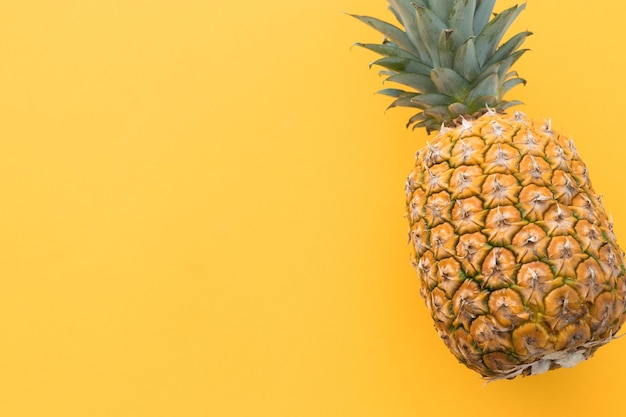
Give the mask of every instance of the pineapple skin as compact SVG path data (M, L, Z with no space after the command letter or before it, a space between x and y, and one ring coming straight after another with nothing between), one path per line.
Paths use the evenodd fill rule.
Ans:
M421 282L421 292L439 335L459 361L489 380L511 379L521 375L532 375L563 367L571 367L592 356L597 349L614 338L626 319L626 270L623 251L617 245L611 222L589 179L587 169L570 140L552 130L549 124L537 124L521 113L505 115L490 111L475 120L462 120L454 128L443 128L428 145L417 153L415 168L407 178L406 189L411 258Z

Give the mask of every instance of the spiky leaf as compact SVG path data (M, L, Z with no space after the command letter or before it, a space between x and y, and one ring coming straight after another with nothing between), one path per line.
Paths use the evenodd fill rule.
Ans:
M416 73L428 76L430 73L430 68L424 64L414 59L401 57L384 57L370 63L370 66L380 66L396 72Z
M474 38L471 37L457 49L455 54L453 68L456 72L460 74L465 78L469 80L475 79L480 72L481 68L476 53L474 42Z
M423 92L429 92L435 90L435 86L433 82L429 77L418 74L407 73L403 73L390 76L386 81L398 83L412 88L418 91Z
M456 46L461 45L474 35L473 29L474 15L476 7L476 0L455 0L450 11L448 22L448 27L453 28L452 38Z
M400 29L393 25L373 17L350 14L352 15L349 15L363 22L381 33L392 42L396 44L404 50L414 55L418 55L418 52L411 43L406 33Z
M436 68L432 70L431 75L432 82L436 85L438 92L460 99L464 97L470 86L470 83L455 71L448 68Z
M476 40L476 47L479 61L481 65L486 62L490 55L493 55L500 43L506 31L525 7L524 4L520 6L514 6L498 14L494 19L489 22L485 28L481 31Z
M418 28L420 36L430 56L434 68L441 66L439 58L439 52L437 48L438 43L441 33L447 29L447 25L437 17L433 11L429 9L413 3L416 10Z
M415 18L416 13L411 1L405 0L389 0L390 6L404 27L408 37L412 44L418 52L418 56L422 62L428 65L432 65L432 61L429 56L424 44L419 39L419 31L416 19Z
M496 0L478 0L476 9L474 15L473 29L475 34L481 33L490 20L493 10L495 6Z
M458 116L477 117L491 108L500 111L517 104L518 100L504 100L504 95L516 86L526 82L510 69L527 50L521 48L524 41L531 33L527 31L516 34L502 44L506 32L513 22L524 9L525 5L514 6L492 16L496 0L389 0L389 8L401 26L394 25L375 18L357 15L351 15L383 34L385 39L381 44L361 43L355 44L383 56L370 64L384 68L380 72L387 82L393 82L405 86L406 90L400 88L384 89L381 93L396 98L391 107L410 107L423 109L410 119L409 125L425 127L429 131L441 123L454 124L459 120Z

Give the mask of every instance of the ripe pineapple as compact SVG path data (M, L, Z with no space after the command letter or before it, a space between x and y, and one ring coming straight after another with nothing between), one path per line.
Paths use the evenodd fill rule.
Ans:
M458 360L490 380L537 374L561 367L571 367L593 355L596 350L613 339L626 319L626 270L623 251L617 246L610 219L590 182L587 169L570 140L552 129L550 122L538 124L521 113L506 114L506 110L520 102L502 100L512 87L525 83L510 67L526 52L520 47L530 32L520 32L501 45L504 34L525 6L515 6L492 16L496 0L389 0L389 8L403 29L372 17L352 15L385 35L382 44L356 44L383 56L371 64L382 67L386 80L408 87L404 89L385 89L379 92L395 98L390 107L410 107L418 110L407 126L423 127L435 137L416 155L416 164L406 183L407 213L413 262L421 282L421 293L442 339Z

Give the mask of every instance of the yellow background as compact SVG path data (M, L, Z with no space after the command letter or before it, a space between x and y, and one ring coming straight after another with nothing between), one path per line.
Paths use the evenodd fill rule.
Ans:
M484 386L478 376L457 363L436 335L418 292L418 281L408 262L403 187L415 150L424 145L428 136L403 128L409 111L383 112L389 99L372 94L381 87L380 78L366 67L375 55L351 46L354 41L378 41L380 36L341 11L389 18L385 0L302 1L130 0L22 0L0 2L0 415L8 417L253 417L566 416L623 416L622 382L626 377L626 340L614 341L578 368ZM513 92L528 104L521 109L536 118L552 117L556 128L573 136L616 223L617 235L626 243L625 145L623 127L626 66L622 1L532 0L513 29L535 31L527 43L531 50L516 67L530 84ZM498 10L515 2L499 0Z

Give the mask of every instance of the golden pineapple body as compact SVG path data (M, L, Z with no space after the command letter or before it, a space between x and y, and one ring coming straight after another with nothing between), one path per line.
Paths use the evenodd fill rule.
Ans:
M488 379L510 378L520 375L536 374L560 367L570 367L591 356L597 348L613 339L625 320L626 277L622 251L617 245L610 221L589 180L587 170L570 140L551 130L550 125L538 125L520 113L508 116L490 111L475 120L463 120L458 127L444 129L417 155L415 167L406 184L407 206L414 263L422 284L422 293L440 336L459 360Z

